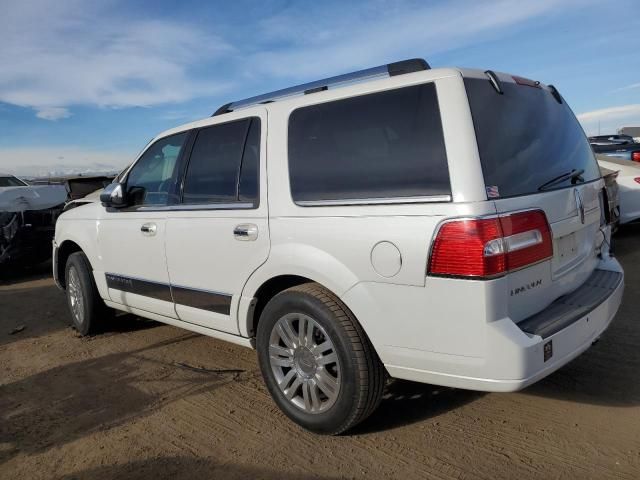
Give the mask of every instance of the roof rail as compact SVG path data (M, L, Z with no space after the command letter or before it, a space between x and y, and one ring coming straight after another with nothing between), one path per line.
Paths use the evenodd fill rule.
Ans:
M357 82L385 76L395 76L430 69L430 65L423 59L416 58L383 65L311 82L244 99L223 105L216 110L212 116L216 116L252 105L270 103L290 96L308 94L326 90L340 84Z

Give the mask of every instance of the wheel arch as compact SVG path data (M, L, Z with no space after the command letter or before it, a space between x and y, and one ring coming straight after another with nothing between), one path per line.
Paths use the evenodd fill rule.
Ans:
M59 245L56 259L56 263L54 266L58 281L62 288L66 289L66 264L70 255L77 252L84 252L80 245L72 240L65 240Z
M303 283L313 282L317 283L331 292L339 298L354 285L358 282L357 276L345 265L327 252L307 245L289 244L284 244L272 248L268 261L255 271L245 284L239 304L238 315L238 324L242 336L254 337L261 312L270 299L282 291Z

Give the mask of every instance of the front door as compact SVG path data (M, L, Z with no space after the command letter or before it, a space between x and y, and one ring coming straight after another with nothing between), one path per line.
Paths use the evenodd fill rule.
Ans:
M169 317L176 317L167 268L165 250L167 205L171 202L179 176L177 171L178 159L189 134L185 132L158 140L147 149L128 173L125 181L127 194L130 204L127 208L107 210L98 225L98 245L103 261L109 296L112 301L120 304Z
M242 289L247 279L267 258L269 250L268 212L266 201L265 154L266 116L263 109L255 109L255 116L240 118L234 114L226 114L223 122L198 129L185 172L180 205L172 207L167 216L166 237L166 250L169 274L177 315L181 320L233 334L239 334L236 312Z

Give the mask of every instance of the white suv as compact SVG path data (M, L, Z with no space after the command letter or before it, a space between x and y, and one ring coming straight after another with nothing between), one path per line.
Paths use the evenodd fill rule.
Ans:
M538 381L585 351L607 328L622 301L623 271L608 249L609 230L604 187L593 153L578 121L555 88L509 74L450 68L430 69L424 60L409 60L316 82L225 105L211 117L161 133L103 194L100 201L67 211L58 219L54 247L54 276L66 293L76 329L86 335L104 322L110 309L121 310L256 349L264 379L276 403L293 421L315 432L337 434L365 419L379 404L386 376L453 387L489 391L514 391Z

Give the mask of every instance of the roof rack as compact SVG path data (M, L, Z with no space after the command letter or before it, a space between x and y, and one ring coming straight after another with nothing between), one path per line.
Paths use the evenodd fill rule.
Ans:
M277 101L290 96L317 93L315 92L323 91L340 84L360 82L378 77L395 76L430 69L430 67L424 59L415 58L383 65L311 82L240 100L223 105L214 112L212 116L216 116L234 111L238 109L252 105L269 103Z

